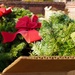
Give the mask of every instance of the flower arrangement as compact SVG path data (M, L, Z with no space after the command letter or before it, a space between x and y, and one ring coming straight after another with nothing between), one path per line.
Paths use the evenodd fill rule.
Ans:
M28 10L23 9L25 8L12 7L8 7L3 4L1 5L0 6L0 43L1 41L0 46L0 71L1 71L11 63L17 58L22 55L29 56L29 52L31 52L31 44L28 43L34 42L38 40L41 40L42 39L40 35L39 34L38 30L41 26L41 23L38 22L38 17Z
M75 56L75 21L69 18L68 15L65 14L61 11L57 11L59 12L54 13L50 16L48 20L42 19L44 20L39 22L39 17L28 10L26 10L23 8L13 7L15 8L9 7L7 7L3 5L1 5L0 8L0 39L1 43L0 44L0 71L1 71L7 66L11 63L17 58L20 56L24 55L25 56L30 56L28 55L33 56Z
M15 27L18 31L14 33L9 33L4 31L2 32L1 33L4 39L3 43L4 41L4 43L13 41L15 38L17 34L21 34L24 38L26 41L27 42L29 43L34 42L38 40L41 40L41 38L38 32L39 31L34 30L41 27L41 23L37 22L38 20L38 18L35 14L34 17L33 15L31 19L27 16L25 16L19 19L17 23L16 22L16 27Z

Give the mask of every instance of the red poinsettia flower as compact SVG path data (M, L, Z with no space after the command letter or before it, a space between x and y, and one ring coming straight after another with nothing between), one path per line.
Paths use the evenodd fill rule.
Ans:
M40 28L41 27L41 23L37 22L38 20L38 16L36 21L36 16L35 15L31 18L30 18L27 16L24 17L19 19L16 25L16 29L22 29L22 28L26 30L35 29ZM35 20L35 21L34 22L34 20Z
M42 39L40 35L39 34L39 33L36 29L41 27L41 23L38 22L38 17L35 15L30 18L27 16L25 16L19 19L18 22L17 22L15 27L18 31L14 33L2 32L1 33L4 39L3 41L4 43L8 42L12 42L16 37L17 34L21 34L25 40L29 43L37 41Z
M1 7L0 9L0 13L2 13L0 16L1 18L3 15L7 15L11 13L12 11L12 7L4 8L6 7Z

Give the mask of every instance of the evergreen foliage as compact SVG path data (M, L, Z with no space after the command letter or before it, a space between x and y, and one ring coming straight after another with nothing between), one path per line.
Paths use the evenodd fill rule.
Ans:
M17 37L12 43L4 43L6 44L2 43L3 39L1 33L0 36L0 72L11 63L17 58L21 55L25 55L29 52L25 53L22 53L26 51L25 50L27 51L28 44L26 42L23 38L23 36L22 38L19 34ZM19 18L20 18L26 15L29 16L31 16L33 13L28 10L26 10L23 8L14 7L12 10L12 13L9 14L5 16L0 17L0 33L2 31L15 32L16 31L15 26L15 25Z
M40 41L36 42L31 45L33 45L32 49L34 51L30 54L33 56L75 56L75 43L72 38L71 35L71 34L75 32L75 24L74 20L70 19L68 16L61 12L56 12L58 13L54 13L50 18L49 21L44 20L42 23L42 27L39 32L40 32L41 35L43 39ZM75 37L75 33L73 36ZM75 41L75 38L74 39Z

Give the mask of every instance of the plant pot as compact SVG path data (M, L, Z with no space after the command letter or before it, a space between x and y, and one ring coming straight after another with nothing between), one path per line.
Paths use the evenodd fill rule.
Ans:
M67 56L66 57L62 56L63 57L55 56L50 57L44 56L39 56L41 57L35 56L33 57L29 56L31 57L26 57L22 56L20 57L13 62L13 63L3 70L2 74L0 75L75 75L75 71L72 70L75 70L75 57L71 57Z

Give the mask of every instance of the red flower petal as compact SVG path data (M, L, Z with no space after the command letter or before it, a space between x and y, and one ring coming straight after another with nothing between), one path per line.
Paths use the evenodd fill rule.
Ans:
M27 31L23 30L20 30L15 33L2 32L1 33L3 37L4 41L3 39L3 43L10 42L14 41L14 40L19 32L19 34L21 34L28 43L31 43L42 39L39 34L38 31L34 30Z
M30 30L30 31L23 33L21 33L21 34L28 43L31 43L42 39L39 34L38 31L34 30Z
M27 16L20 18L16 24L16 28L15 26L16 29L25 28L25 29L29 27L27 26L30 21L30 18Z
M12 11L12 7L8 7L10 8L7 8L5 13L3 14L6 15L7 15L11 13Z
M6 12L6 8L2 7L4 8L0 8L0 10L3 14L4 13Z
M12 11L11 9L13 8L10 7L6 9L5 7L1 7L3 8L0 8L0 10L3 14L4 15L10 14Z
M15 28L18 29L23 29L21 28L25 29L27 26L27 22L22 21L18 21L16 24Z
M3 15L3 14L0 10L0 17L4 16Z
M28 29L36 29L37 23L35 22L30 22L28 25Z
M5 32L1 32L2 35L4 40L3 39L3 43L10 42L11 42L15 39L16 35L16 33L11 33Z
M38 16L34 15L31 17L31 21L34 22L38 22Z
M41 23L38 22L36 28L41 28Z
M29 22L31 21L29 17L27 16L23 16L25 17L19 18L20 21L24 21Z

